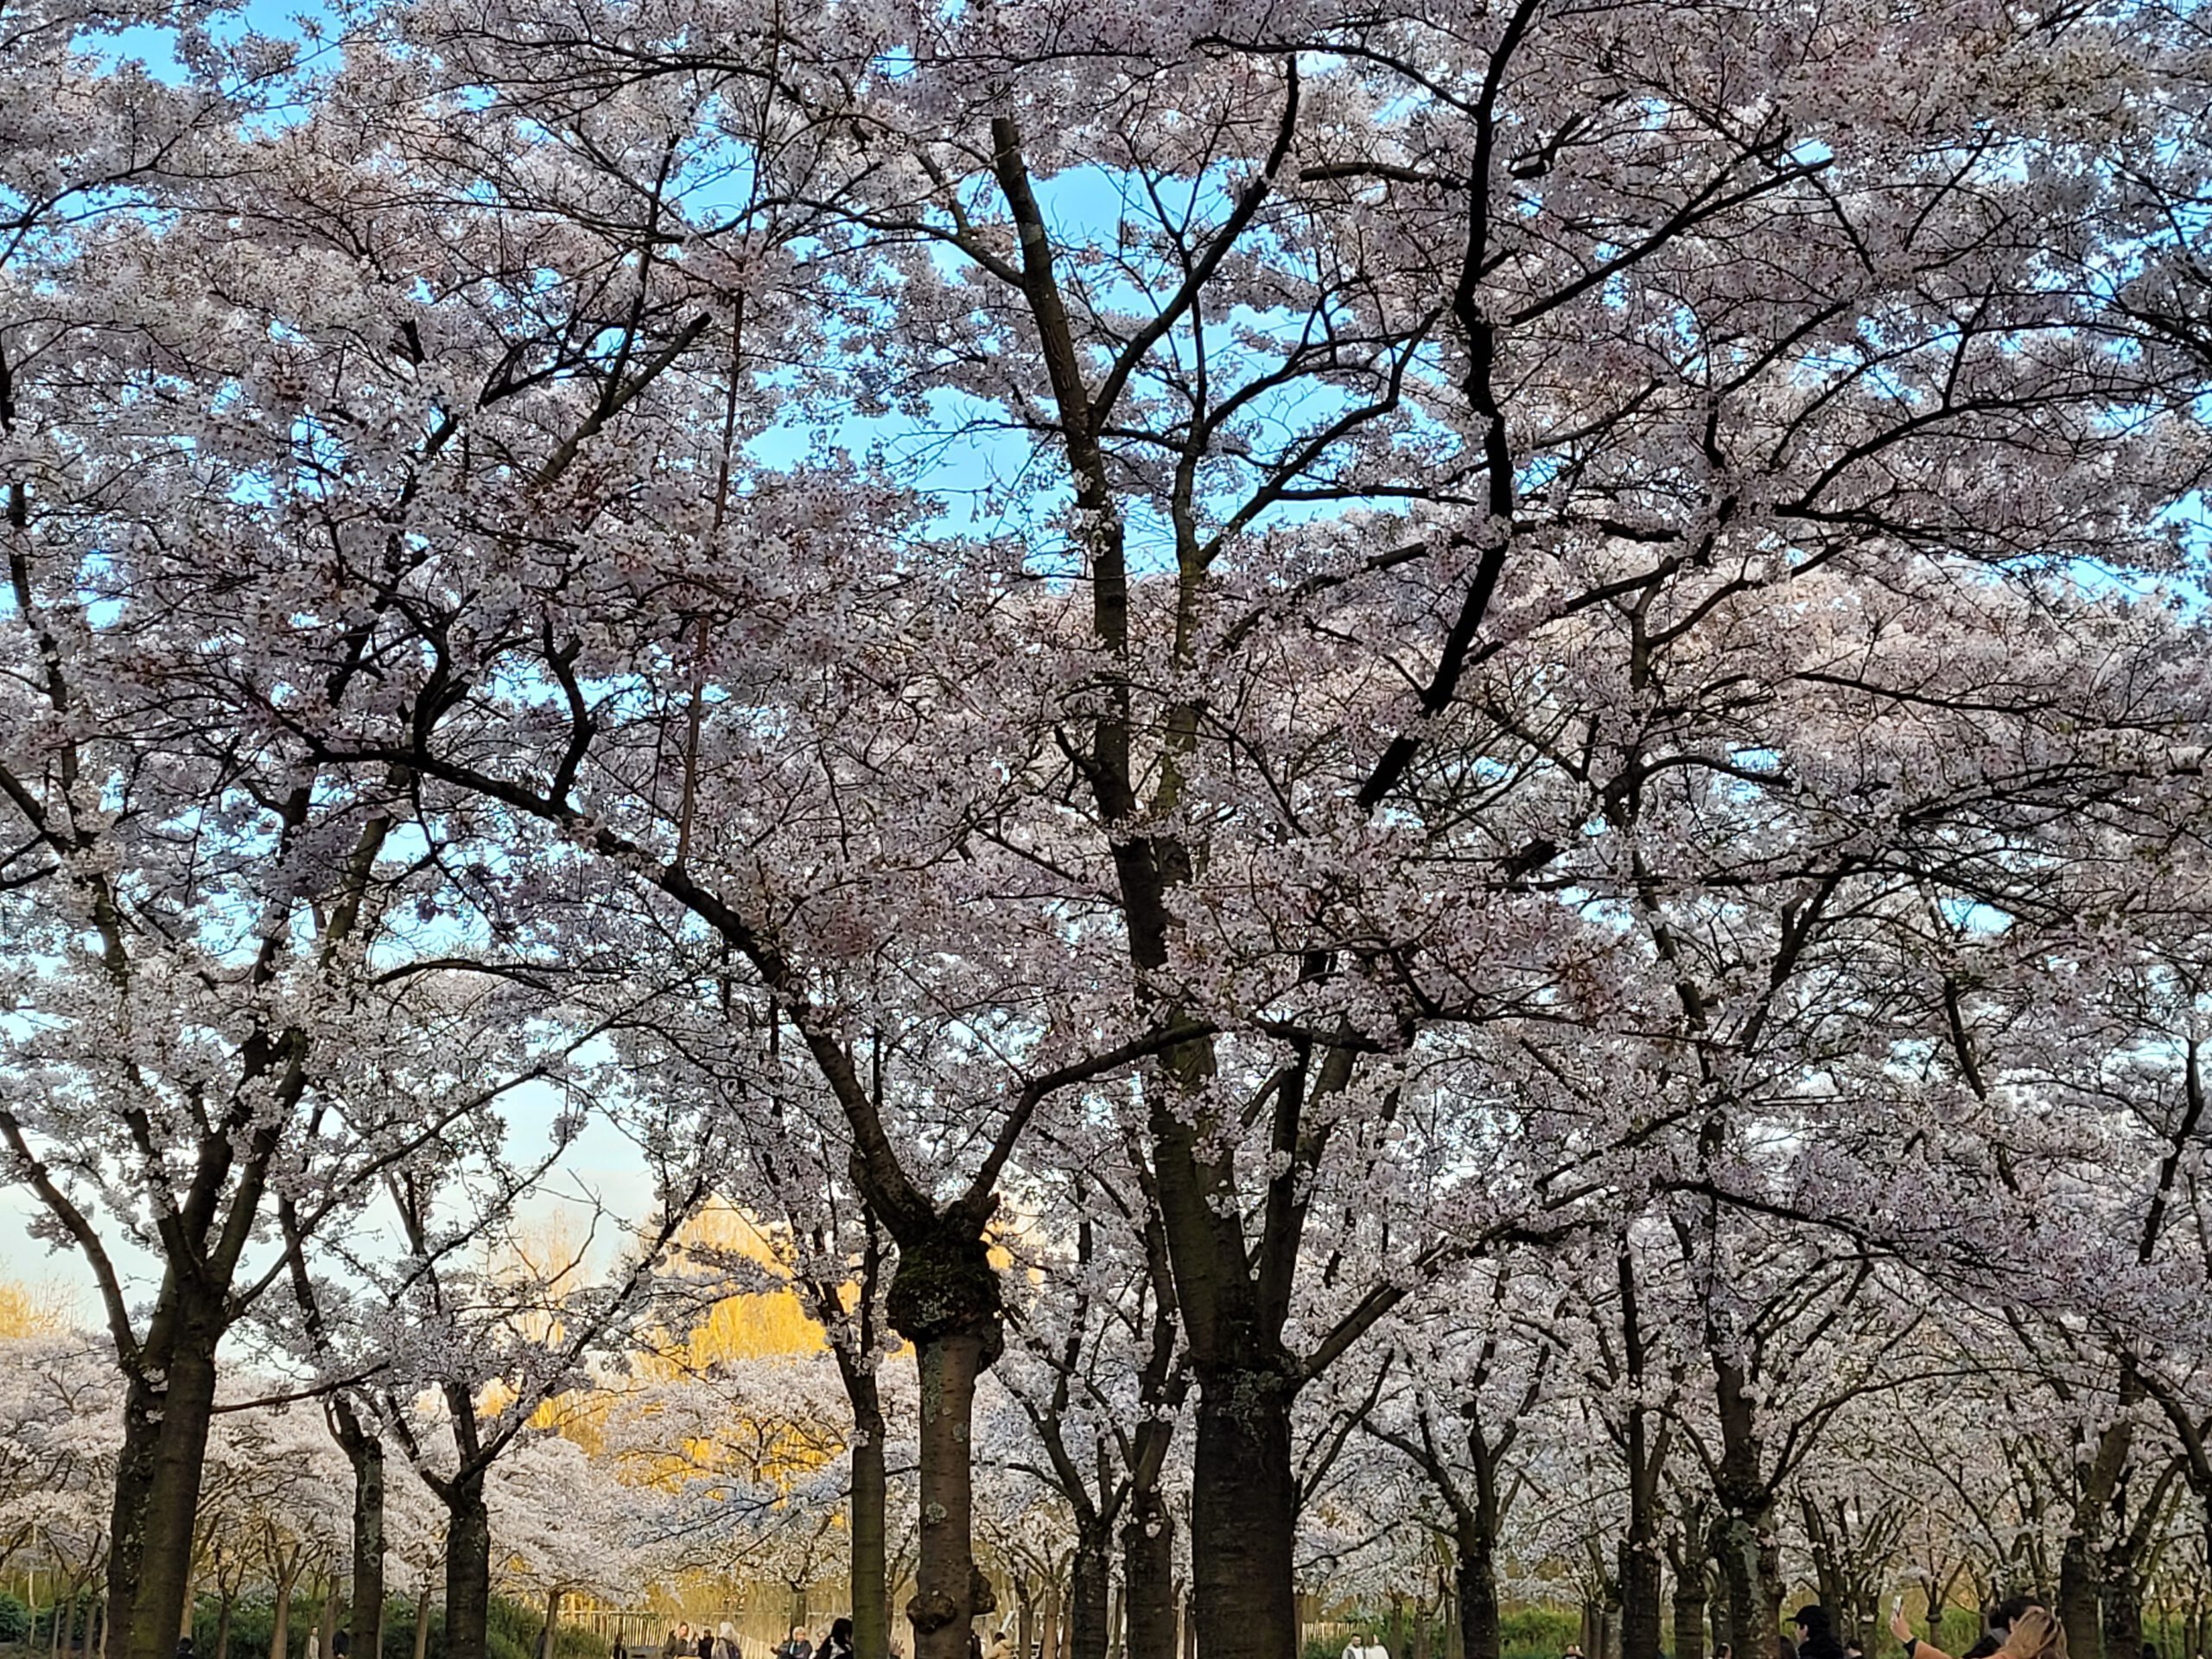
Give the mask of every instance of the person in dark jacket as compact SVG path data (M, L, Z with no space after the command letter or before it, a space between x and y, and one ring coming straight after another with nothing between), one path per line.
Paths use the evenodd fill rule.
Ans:
M1843 1650L1833 1630L1829 1615L1824 1607L1817 1604L1810 1604L1801 1609L1795 1618L1796 1650L1798 1659L1844 1659Z
M853 1622L849 1618L841 1618L833 1621L829 1631L815 1652L814 1659L854 1659Z

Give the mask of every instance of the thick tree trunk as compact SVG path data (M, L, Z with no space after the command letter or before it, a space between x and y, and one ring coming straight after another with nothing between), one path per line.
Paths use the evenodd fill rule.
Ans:
M920 1385L918 1474L920 1522L915 1594L906 1608L914 1638L913 1659L966 1659L974 1618L994 1609L995 1599L973 1560L971 1431L976 1381L996 1354L982 1335L966 1331L933 1335L916 1345ZM475 1656L449 1656L449 1659L476 1659Z
M1678 1573L1673 1599L1673 1659L1705 1659L1705 1630L1706 1607L1705 1587L1701 1573Z
M168 1362L159 1385L135 1377L127 1389L124 1439L111 1510L106 1620L107 1649L118 1659L171 1659L188 1599L194 1537L215 1390L215 1351L223 1330L219 1316L179 1305L165 1297L155 1323L170 1322L163 1333Z
M847 1382L855 1416L855 1435L850 1460L852 1481L849 1594L856 1659L887 1659L890 1629L887 1537L887 1479L885 1459L886 1424L876 1395L874 1376L868 1376L862 1391Z
M1293 1579L1297 1505L1290 1439L1291 1386L1281 1369L1217 1369L1202 1374L1194 1452L1192 1526L1194 1595L1201 1659L1281 1659L1298 1651L1298 1625Z
M950 1224L900 1232L899 1261L887 1299L887 1312L893 1328L914 1344L919 1385L918 1478L920 1519L914 1593L906 1609L914 1639L912 1659L967 1659L973 1620L996 1609L995 1594L973 1560L972 1441L973 1401L977 1379L998 1357L1003 1344L1001 1288L983 1240ZM479 1659L479 1656L448 1655L448 1659Z
M1454 1599L1464 1659L1501 1659L1502 1642L1499 1606L1491 1541L1471 1518L1463 1517L1456 1529L1456 1560L1454 1565Z
M490 1529L480 1472L455 1482L443 1495L448 1516L446 1552L444 1659L486 1659L490 1560Z
M1634 1535L1639 1529L1632 1525L1630 1536L1621 1542L1618 1554L1621 1591L1620 1618L1621 1659L1661 1659L1663 1580L1658 1553L1649 1535L1640 1539Z
M1763 1476L1755 1399L1748 1379L1737 1364L1715 1357L1716 1400L1723 1452L1713 1487L1718 1516L1712 1535L1726 1599L1735 1659L1775 1659L1778 1648L1782 1595L1778 1541L1773 1522L1772 1499Z
M2101 1659L2099 1575L2089 1541L2078 1530L2067 1537L2062 1550L2056 1608L2066 1635L2069 1659Z
M1070 1632L1070 1659L1105 1659L1109 1643L1109 1599L1111 1570L1108 1537L1096 1521L1080 1529L1071 1564L1069 1617Z
M1716 1524L1715 1537L1736 1659L1772 1659L1778 1650L1781 1592L1775 1543L1760 1523L1769 1517L1755 1513L1748 1515L1726 1515Z
M1128 1659L1177 1659L1177 1603L1173 1519L1157 1489L1133 1495L1131 1514L1122 1531L1123 1580L1127 1609Z
M226 1591L221 1597L219 1604L216 1636L214 1646L214 1659L227 1659L232 1627L235 1596Z
M145 1541L143 1528L153 1483L164 1414L162 1393L136 1374L126 1379L123 1432L111 1512L108 1595L110 1630L126 1630L139 1583Z

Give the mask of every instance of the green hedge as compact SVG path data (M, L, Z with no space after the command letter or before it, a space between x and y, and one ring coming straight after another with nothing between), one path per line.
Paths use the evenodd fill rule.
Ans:
M537 1659L543 1630L543 1606L494 1596L487 1611L487 1659ZM232 1606L228 1659L267 1659L274 1629L275 1604L264 1595L240 1600ZM382 1659L414 1659L416 1607L411 1599L391 1598L385 1607ZM322 1609L320 1599L303 1595L293 1599L288 1629L288 1659L303 1659L308 1636L318 1628ZM213 1598L202 1596L195 1605L193 1628L199 1659L215 1659L219 1608ZM603 1645L590 1631L563 1626L556 1659L605 1659ZM432 1606L425 1659L444 1659L444 1619L442 1608Z
M1560 1659L1567 1646L1580 1640L1580 1615L1570 1608L1529 1606L1503 1611L1499 1621L1503 1659ZM1377 1636L1391 1649L1392 1659L1411 1659L1411 1630L1397 1632L1386 1617L1370 1615L1354 1620L1354 1627L1363 1636ZM1308 1634L1300 1659L1340 1659L1345 1640L1342 1635ZM1444 1626L1440 1618L1432 1622L1432 1653L1443 1652Z

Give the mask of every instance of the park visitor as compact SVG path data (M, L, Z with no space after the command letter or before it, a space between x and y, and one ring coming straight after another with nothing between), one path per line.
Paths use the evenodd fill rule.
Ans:
M1843 1650L1834 1633L1829 1614L1820 1604L1808 1604L1799 1611L1793 1622L1796 1636L1796 1648L1799 1659L1844 1659Z

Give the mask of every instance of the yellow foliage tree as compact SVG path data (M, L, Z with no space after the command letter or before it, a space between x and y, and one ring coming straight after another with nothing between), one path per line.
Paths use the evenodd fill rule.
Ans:
M54 1286L34 1286L17 1281L0 1281L0 1339L53 1334L67 1328L71 1321L71 1298Z

